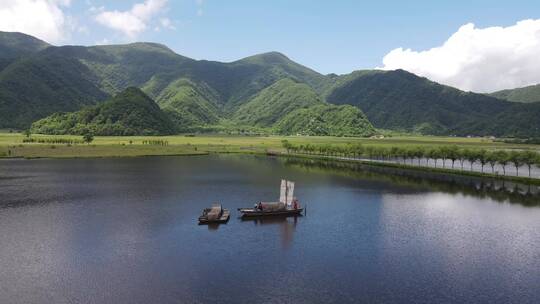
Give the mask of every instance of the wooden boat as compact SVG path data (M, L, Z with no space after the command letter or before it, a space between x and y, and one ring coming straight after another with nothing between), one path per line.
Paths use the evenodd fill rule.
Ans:
M305 208L301 208L298 200L294 196L294 182L283 180L281 181L280 198L279 202L259 202L252 208L239 208L238 211L242 213L242 217L250 217L273 216L297 216L301 215Z
M221 204L213 204L211 208L206 208L204 209L202 214L199 218L199 224L224 223L225 223L229 220L230 214L229 210L225 209L222 208Z
M238 211L242 212L242 217L251 217L272 216L297 216L302 215L303 209L304 208L292 209L288 209L277 211L273 211L257 210L254 208L239 208Z

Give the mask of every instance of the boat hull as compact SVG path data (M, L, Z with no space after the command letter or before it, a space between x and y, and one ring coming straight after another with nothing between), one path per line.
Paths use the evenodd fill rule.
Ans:
M238 211L242 213L242 217L256 217L277 216L295 216L302 215L303 209L304 208L296 209L291 209L275 211L264 211L258 210L251 208L239 208Z
M205 216L203 216L199 217L199 225L211 224L218 223L227 223L230 217L230 211L226 209L223 209L223 212L220 218L214 220L210 220Z

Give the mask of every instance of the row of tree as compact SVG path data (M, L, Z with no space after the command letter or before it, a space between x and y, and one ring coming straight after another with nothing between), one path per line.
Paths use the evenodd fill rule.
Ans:
M23 143L35 143L58 144L64 144L69 145L86 143L89 144L95 139L93 133L87 131L83 135L81 140L71 138L47 137L31 137L31 133L29 129L24 131L25 137L23 139Z
M29 137L27 138L23 138L23 143L31 143L52 144L65 144L72 145L77 144L81 144L85 141L82 140L70 138L48 137Z
M164 146L168 146L169 144L169 142L165 140L143 140L142 143L144 145L153 145Z
M295 145L285 140L281 142L288 153L318 155L352 158L367 158L373 160L394 161L413 164L416 159L418 166L424 158L429 166L430 161L437 167L438 161L442 159L442 168L446 167L447 161L451 161L451 167L454 168L457 161L463 171L465 162L469 162L471 172L475 163L480 165L482 173L486 165L490 166L493 174L497 164L501 166L503 170L503 174L506 175L506 167L511 164L516 167L516 174L519 175L519 168L524 165L528 167L529 177L531 176L531 170L532 166L536 165L540 167L540 154L529 150L493 150L461 148L455 145L450 145L431 147L417 146L405 147L365 146L361 144L333 145L328 144L322 145L309 144L301 145Z

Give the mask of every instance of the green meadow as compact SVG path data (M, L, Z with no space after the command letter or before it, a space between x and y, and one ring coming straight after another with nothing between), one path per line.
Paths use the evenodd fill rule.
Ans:
M82 143L82 137L69 135L45 135L33 134L29 137L35 142L24 142L28 137L20 133L0 133L0 157L37 158L43 157L52 158L106 157L124 157L170 155L193 155L211 153L251 153L284 152L282 141L286 139L293 145L320 145L324 144L335 145L361 144L365 146L402 147L424 147L428 148L447 145L456 145L463 148L492 150L497 149L510 149L540 151L540 145L513 144L495 141L487 138L440 137L436 136L397 136L381 138L365 138L314 136L246 136L204 135L144 136L96 136L90 144ZM74 143L64 143L70 141Z

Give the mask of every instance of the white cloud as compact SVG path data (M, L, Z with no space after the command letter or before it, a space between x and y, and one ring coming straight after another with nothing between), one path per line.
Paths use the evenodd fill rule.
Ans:
M471 23L464 25L441 46L423 51L399 48L393 50L384 57L382 69L396 69L401 68L441 83L457 87L461 89L479 92L490 92L503 89L519 87L540 83L540 19L535 20L524 20L507 27L499 27L477 28Z
M103 6L95 7L97 6L90 6L88 10L91 13L101 12L105 11L105 7Z
M152 17L161 12L165 7L167 0L147 0L144 2L135 4L129 11L101 11L95 18L98 23L110 28L121 32L129 38L134 39L140 33L147 29L148 24Z
M175 30L176 30L176 27L174 26L172 21L168 18L161 18L160 21L161 26L166 29Z
M62 8L70 5L70 0L2 0L0 6L0 30L5 31L15 31L24 33L35 36L48 42L55 43L63 42L68 39L72 25L72 21L63 13Z
M83 25L79 26L77 26L76 29L77 32L85 35L88 35L90 32L87 26Z

